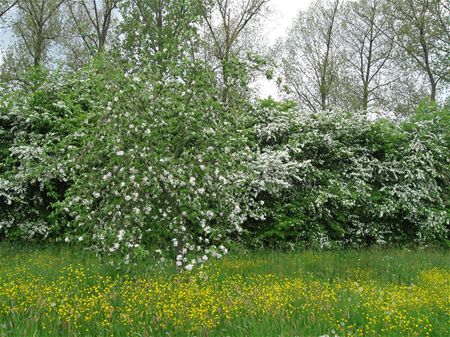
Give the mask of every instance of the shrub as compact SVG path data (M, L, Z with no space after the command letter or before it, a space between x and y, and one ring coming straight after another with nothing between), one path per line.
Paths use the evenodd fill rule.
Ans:
M0 121L1 144L0 183L0 207L3 213L0 219L0 237L35 239L47 238L54 230L51 225L52 203L62 199L68 186L68 174L64 159L64 154L71 141L75 138L86 113L95 105L95 83L91 79L95 78L94 69L87 69L76 74L63 74L59 72L49 74L40 69L30 70L26 83L18 87L2 87L0 103L1 116Z
M0 206L3 212L0 222L0 238L46 240L77 243L95 250L103 256L122 256L124 264L155 252L168 251L180 266L189 269L211 257L219 257L226 253L231 241L255 245L285 246L300 245L322 248L384 244L428 243L434 240L445 240L448 234L448 145L448 110L424 104L416 113L399 122L382 115L336 110L305 114L290 102L263 101L256 108L246 100L225 104L213 70L201 62L193 62L182 55L176 60L171 60L168 75L163 78L151 68L146 69L100 59L78 72L45 74L41 71L31 72L31 86L2 88L0 129L1 133Z
M326 247L346 245L356 246L389 243L403 244L410 242L423 243L446 237L448 230L448 160L446 155L448 147L448 126L443 119L446 113L436 108L424 113L419 113L403 121L395 121L381 115L375 117L364 112L349 112L337 110L314 113L305 113L291 106L280 106L272 102L264 102L256 118L255 132L261 153L285 152L285 161L292 165L296 163L302 166L300 170L285 178L293 184L280 193L268 188L259 196L265 200L269 216L265 222L247 223L247 229L256 234L260 243L274 245L300 243L311 246Z

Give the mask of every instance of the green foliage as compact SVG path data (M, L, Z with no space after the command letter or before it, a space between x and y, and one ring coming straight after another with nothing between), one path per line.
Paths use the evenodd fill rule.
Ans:
M296 245L320 248L382 244L423 244L447 240L449 219L448 109L424 102L408 119L394 121L380 114L339 111L308 113L300 111L293 102L262 101L255 109L249 102L224 106L221 90L213 69L183 53L164 57L167 67L163 79L154 67L138 69L135 64L125 65L113 59L99 59L84 69L71 73L45 73L38 70L30 74L30 86L2 88L0 198L3 215L0 221L1 238L76 242L111 257L122 256L125 263L165 250L177 259L178 264L189 269L212 256L219 257L228 251L226 245L233 241L251 245L290 246Z
M0 237L23 238L34 239L46 237L52 232L50 217L52 210L52 203L63 198L68 182L68 173L64 163L64 154L79 130L87 112L95 105L94 97L96 97L94 80L86 81L87 78L94 79L93 69L87 69L83 73L63 75L59 72L48 74L40 69L30 70L28 84L18 88L3 88L1 104L2 116L0 125L2 136L2 159L0 169L0 206L4 212L0 222Z
M316 113L304 113L293 108L280 107L264 101L258 113L259 123L255 126L262 152L285 152L290 161L303 164L303 168L290 177L292 182L280 195L274 195L268 188L262 197L266 202L269 217L264 222L248 224L248 230L259 235L257 241L265 244L276 245L297 244L325 248L337 245L405 244L410 242L423 243L445 238L448 234L448 160L447 156L448 142L448 110L426 105L410 118L403 121L396 122L380 116L369 116L364 113L353 113L341 111L331 111Z

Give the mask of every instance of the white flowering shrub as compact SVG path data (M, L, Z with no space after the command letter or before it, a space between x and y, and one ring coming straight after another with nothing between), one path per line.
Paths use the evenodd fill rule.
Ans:
M184 79L169 79L154 86L136 76L115 77L109 90L115 93L110 102L84 125L82 146L76 147L68 154L74 181L59 208L60 214L66 214L67 224L65 241L84 241L100 252L112 255L119 253L125 257L125 262L148 253L148 247L162 249L172 246L178 263L188 268L211 255L218 256L226 252L225 243L233 233L240 233L243 221L247 218L248 203L244 202L245 195L239 188L248 177L244 173L246 169L240 148L245 141L245 135L240 133L240 127L232 114L223 109L214 86L208 85L208 69L198 69L199 65L189 64L189 72Z
M286 183L281 190L265 187L260 195L266 206L267 220L247 223L247 227L260 244L283 245L294 242L323 248L344 245L360 246L370 244L424 242L445 238L448 234L448 159L446 155L448 144L448 125L444 119L445 113L435 109L425 113L419 112L414 117L398 123L384 117L374 118L363 112L330 111L315 113L305 113L288 104L281 105L268 101L257 111L255 131L262 157L272 153L284 154L277 157L276 162L266 159L267 167L298 167L295 171L284 171L285 175L278 179ZM277 175L269 174L274 180Z
M223 104L223 95L215 72L195 57L196 10L181 20L173 13L186 10L185 4L173 1L170 13L166 13L166 30L155 35L152 27L134 23L142 19L131 3L124 13L132 21L124 21L124 49L120 48L112 59L96 61L85 69L66 74L59 72L34 82L32 90L11 88L2 97L12 97L1 106L6 115L2 129L8 137L2 155L7 163L0 173L0 203L6 211L0 228L1 238L47 239L83 245L107 256L122 255L124 264L153 252L170 251L180 267L191 269L194 265L227 253L226 242L240 236L242 225L249 217L262 218L258 205L251 196L256 194L253 176L257 170L248 163L256 163L248 138L251 134L247 122L250 105L243 100L238 104Z
M1 136L0 187L0 237L35 239L45 238L55 230L51 222L52 203L62 199L67 185L67 173L63 155L66 149L68 139L75 133L85 114L94 102L88 99L94 97L95 83L86 79L94 77L91 70L62 76L59 72L48 74L40 69L30 71L27 83L22 86L8 87L4 85L0 90L0 132Z
M169 252L179 266L188 270L212 257L220 257L228 252L228 242L239 240L245 244L280 245L289 246L299 244L322 248L347 245L422 243L448 238L448 111L424 106L414 116L402 121L355 112L331 111L305 114L290 103L263 102L256 110L249 104L234 105L232 109L222 104L220 86L216 85L214 72L201 62L194 62L183 55L169 65L171 70L164 79L152 75L152 68L141 69L132 63L123 67L110 60L100 60L85 69L69 74L33 74L34 88L2 88L1 112L0 223L0 238L46 240L81 244L107 256L122 256L124 264L148 254Z

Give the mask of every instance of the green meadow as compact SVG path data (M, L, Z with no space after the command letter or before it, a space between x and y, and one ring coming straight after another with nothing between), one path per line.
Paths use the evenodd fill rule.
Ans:
M114 269L82 249L51 247L22 247L3 243L0 247L0 259L2 270L0 277L0 337L117 336L277 337L362 336L448 336L450 262L448 251L428 249L420 250L395 249L287 252L271 251L256 252L238 251L220 260L210 260L201 268L179 273L172 262L145 261L129 268Z

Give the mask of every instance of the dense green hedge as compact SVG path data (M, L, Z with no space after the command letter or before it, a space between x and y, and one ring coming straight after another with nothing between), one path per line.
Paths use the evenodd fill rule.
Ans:
M449 109L425 103L406 117L394 119L380 112L356 112L333 110L309 114L289 102L265 101L253 104L243 101L225 107L211 69L202 64L183 63L181 59L178 80L149 82L151 75L129 75L129 69L122 69L105 61L99 61L75 73L53 73L33 72L31 76L32 87L2 87L0 93L0 210L0 238L74 242L79 242L108 255L122 254L127 261L163 248L176 253L179 263L189 265L226 252L226 244L235 240L251 245L329 247L380 244L423 244L447 239L449 219Z
M383 113L331 111L306 114L294 108L282 107L272 102L266 102L257 127L260 147L266 151L283 151L287 153L287 160L304 165L292 178L292 185L280 195L271 195L269 190L264 198L270 215L265 222L252 222L248 228L253 232L257 232L260 243L275 245L291 243L324 247L351 245L424 243L447 238L448 233L449 215L449 108L441 109L431 104L424 104L408 117L395 120L385 117Z

